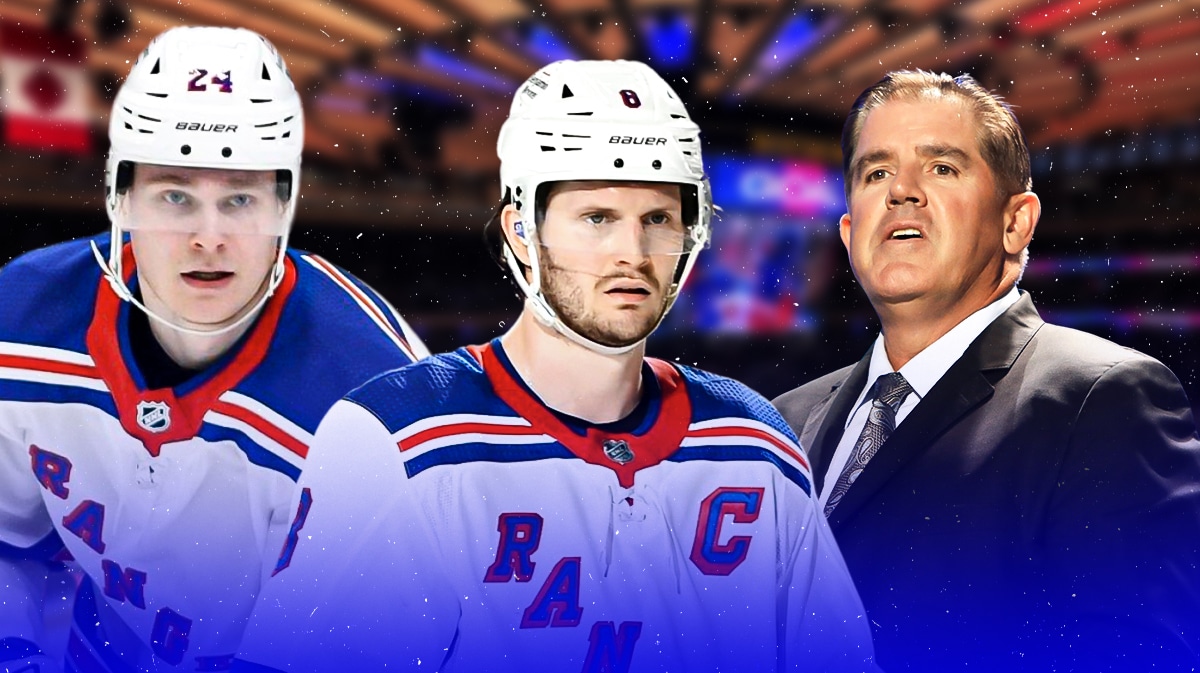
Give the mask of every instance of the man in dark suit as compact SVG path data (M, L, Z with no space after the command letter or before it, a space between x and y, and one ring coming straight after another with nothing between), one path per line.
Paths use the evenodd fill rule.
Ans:
M1010 108L970 78L896 71L863 93L849 115L842 138L848 211L839 226L855 274L881 320L882 333L863 360L802 386L774 400L809 452L820 499L864 602L875 633L878 662L885 670L996 671L1200 670L1200 445L1187 397L1173 374L1156 360L1097 337L1042 322L1029 295L1016 289L1041 208L1031 186L1027 146Z

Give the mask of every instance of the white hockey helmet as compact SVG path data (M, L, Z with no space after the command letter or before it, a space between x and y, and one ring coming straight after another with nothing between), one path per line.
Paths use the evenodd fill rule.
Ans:
M119 296L137 305L152 318L184 332L212 335L230 330L254 316L283 279L287 240L296 207L304 129L301 101L280 54L271 43L257 33L245 29L216 27L177 27L155 37L139 57L116 96L110 117L109 131L110 147L105 172L106 207L113 229L107 262L95 251L108 280ZM132 183L135 165L140 164L255 171L274 170L277 175L277 194L284 206L276 232L280 238L278 254L262 298L252 307L248 307L239 320L216 331L199 331L183 327L148 310L126 286L121 269L122 230L121 199Z
M613 347L593 342L565 325L541 291L537 228L544 211L544 199L550 183L586 180L680 184L688 234L666 297L665 316L690 273L698 251L708 243L713 208L710 188L703 166L698 128L669 84L646 64L634 61L563 61L549 64L530 77L518 90L496 146L501 164L502 197L519 211L532 275L527 281L523 267L505 238L502 254L537 318L574 341L597 352L612 354L627 352L636 346Z

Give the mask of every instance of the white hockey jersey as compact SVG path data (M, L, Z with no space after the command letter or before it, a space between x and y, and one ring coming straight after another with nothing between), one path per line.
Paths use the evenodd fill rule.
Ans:
M228 669L260 585L273 570L290 522L293 491L319 419L336 400L371 377L428 354L408 328L372 290L317 256L289 252L284 280L248 333L221 359L177 388L149 390L129 348L128 303L120 301L100 274L87 239L32 252L4 267L0 278L0 432L0 556L34 556L64 545L86 576L79 588L67 650L68 671L205 670ZM0 611L0 639L37 649L36 606L9 604ZM127 245L126 267L133 274L133 260Z
M637 410L622 422L596 427L546 408L515 374L498 341L436 357L375 379L335 405L317 431L289 541L289 565L264 589L234 670L341 671L479 671L664 672L866 671L873 668L869 626L841 556L811 493L809 467L791 432L767 402L735 381L650 359L642 367L646 393Z

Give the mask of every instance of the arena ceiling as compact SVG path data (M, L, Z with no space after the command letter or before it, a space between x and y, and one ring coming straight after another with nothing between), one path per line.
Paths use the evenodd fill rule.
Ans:
M1015 103L1032 142L1040 145L1157 125L1194 122L1200 109L1200 0L822 0L816 3L779 0L255 0L3 0L0 19L68 27L88 40L88 65L100 81L116 82L153 35L179 24L238 25L262 32L281 49L299 85L316 104L308 128L309 146L331 160L354 164L382 144L421 145L419 124L396 124L394 98L409 95L451 101L470 110L469 122L479 135L445 140L446 164L458 163L454 142L473 155L502 118L513 89L540 65L556 58L638 58L666 73L695 110L717 110L737 121L737 110L755 110L784 121L800 113L831 126L840 119L858 92L890 69L908 67L972 73ZM489 168L491 158L479 158L481 172Z

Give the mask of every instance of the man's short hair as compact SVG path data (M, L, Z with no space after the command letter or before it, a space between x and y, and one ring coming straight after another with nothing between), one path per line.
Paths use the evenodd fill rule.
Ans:
M862 129L870 112L888 102L896 100L909 100L956 95L973 110L978 127L978 141L981 154L996 177L1002 197L1032 190L1029 152L1020 126L1010 106L999 96L987 90L968 74L953 77L944 73L935 73L919 70L901 70L889 73L881 80L864 91L855 102L845 123L842 135L843 173L847 201L851 190L850 168Z

